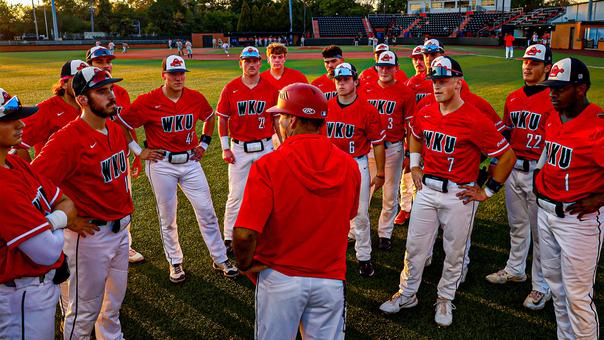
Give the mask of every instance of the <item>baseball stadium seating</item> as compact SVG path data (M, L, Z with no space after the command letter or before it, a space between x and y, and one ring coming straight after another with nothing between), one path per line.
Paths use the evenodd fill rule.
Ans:
M321 37L337 37L354 36L361 32L365 37L366 31L361 17L330 16L326 17L318 17L318 24Z
M425 17L409 31L413 34L427 34L431 36L449 36L460 25L463 20L463 17L461 13L432 13Z
M367 16L372 27L377 29L380 28L386 28L390 26L398 26L404 28L402 29L409 27L416 19L416 15L386 14L375 14Z

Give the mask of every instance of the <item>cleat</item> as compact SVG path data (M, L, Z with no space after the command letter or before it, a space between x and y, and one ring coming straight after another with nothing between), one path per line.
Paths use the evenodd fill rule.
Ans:
M370 260L368 261L359 261L359 274L364 277L372 277L376 274L375 273L373 266Z
M435 304L436 308L435 317L435 321L438 325L442 327L446 327L452 324L452 311L457 308L452 304L451 300L439 297Z
M499 284L504 284L508 282L522 282L526 281L527 277L525 274L518 276L510 274L505 271L505 269L503 269L495 273L490 274L486 276L486 280L490 282L490 283Z
M406 308L411 308L417 306L418 300L415 294L410 297L404 296L398 291L388 300L382 304L379 308L383 313L390 314L398 313L401 309Z
M380 237L379 240L378 245L378 249L383 250L391 250L392 248L392 242L390 238L384 238Z
M182 264L175 264L170 267L170 273L169 278L172 283L180 283L184 281L186 277L185 274Z
M409 218L410 216L410 212L408 212L401 210L397 215L394 220L394 224L401 225L405 223Z
M129 263L139 263L144 262L145 259L144 259L143 255L132 248L129 248Z
M233 265L230 261L231 260L227 260L224 262L219 264L213 263L213 268L218 271L222 271L224 276L230 278L234 278L238 276L239 272L236 266Z
M524 301L523 305L527 308L534 310L539 310L543 309L546 303L552 298L551 291L549 291L545 294L540 292L536 290L532 290L529 294Z

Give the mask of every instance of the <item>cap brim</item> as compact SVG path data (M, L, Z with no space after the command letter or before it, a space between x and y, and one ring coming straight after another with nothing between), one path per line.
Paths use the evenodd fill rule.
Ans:
M275 105L266 110L266 112L273 113L277 113L279 114L284 113L286 112L282 109L278 108L279 107Z
M169 73L173 73L186 72L190 72L189 70L185 69L172 69L170 70L166 70L163 72Z
M552 87L556 88L563 87L568 85L573 84L572 82L556 80L546 80L542 82L537 84L539 86Z
M534 57L523 57L522 59L526 60L530 60L542 62L546 62L544 60Z
M261 57L259 56L240 56L240 59L259 59L260 61Z
M398 63L394 64L386 63L376 63L375 66L398 66Z
M12 121L22 119L30 116L34 114L38 111L38 107L37 106L29 107L25 107L21 106L18 113L14 113L0 118L0 121Z
M105 80L98 83L93 86L89 87L89 89L94 89L110 84L119 82L123 80L123 78L109 78Z

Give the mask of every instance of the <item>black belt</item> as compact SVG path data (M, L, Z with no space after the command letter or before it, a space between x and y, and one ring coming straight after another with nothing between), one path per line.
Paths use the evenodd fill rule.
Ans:
M442 183L441 192L446 193L448 193L448 185L450 181L448 179L433 175L428 174L424 174L422 178L422 183L426 185L426 178L436 180L441 182ZM454 183L459 186L462 185L466 185L471 183Z
M272 137L268 137L258 140L248 141L246 142L235 139L232 139L232 140L235 144L248 143L264 142L272 140Z
M355 159L360 160L364 159L367 155L363 155L359 156L353 157Z
M522 168L516 167L516 165L515 163L514 169L524 172L527 172L527 174L530 170L530 163L531 161L529 160L517 157L517 162L520 161L522 162Z
M15 288L16 288L16 284L15 280L11 280L3 283L1 284L6 286L8 287ZM39 282L40 284L44 282L46 274L43 274L38 277L39 278Z
M556 214L559 218L563 218L565 217L564 208L564 202L557 201L549 198L535 191L535 192L537 199L537 203L540 207L539 203L539 199L550 203L554 205L555 205L555 210Z
M98 226L102 226L106 225L109 226L114 233L118 233L121 229L121 221L128 216L125 217L117 220L112 221L108 221L97 219L93 219L88 222L90 223Z

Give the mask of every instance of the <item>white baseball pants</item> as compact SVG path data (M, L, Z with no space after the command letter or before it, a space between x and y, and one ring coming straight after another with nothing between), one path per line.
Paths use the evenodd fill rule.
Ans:
M440 225L443 230L443 246L445 253L445 259L441 278L438 285L438 297L453 300L461 279L464 259L472 230L473 222L478 205L475 201L466 205L455 195L462 190L450 182L447 193L443 193L424 185L417 193L411 212L403 270L400 277L400 291L403 296L411 296L416 294L420 286L426 259L434 243L434 236Z
M79 237L77 233L65 229L65 240L64 251L68 258L71 275L68 281L69 299L64 325L64 339L89 339L93 328L97 339L123 339L119 317L119 312L126 292L128 275L128 235L125 229L115 234L110 227L104 225L93 236Z
M263 140L264 150L259 152L249 153L245 153L243 143L238 144L231 140L231 150L235 158L235 163L228 165L229 192L226 204L224 219L224 240L233 240L233 228L236 221L243 197L244 191L247 181L248 176L252 163L264 155L273 151L273 144L271 139L267 140Z
M511 47L505 47L506 53L506 59L511 58L509 59L513 58L513 46L509 46Z
M351 220L351 224L350 228L354 234L356 257L358 261L369 261L371 258L371 248L370 225L369 213L370 193L370 184L371 180L369 172L367 155L359 158L355 158L361 174L361 184L358 211L357 216Z
M394 220L398 212L398 194L400 186L402 174L402 166L404 157L403 142L391 143L386 150L385 169L385 181L382 190L382 208L379 220L378 229L378 237L391 239L394 226ZM368 159L370 178L373 178L377 172L377 167L372 149L368 155ZM370 198L373 197L374 187L371 187Z
M537 222L537 210L538 208L535 195L533 192L533 169L537 162L531 162L531 167L529 172L524 172L517 169L513 169L505 184L505 199L507 210L508 221L510 226L510 251L508 260L505 269L507 273L518 276L526 274L526 262L532 238L533 249L532 270L531 268L532 289L545 294L549 291L549 287L543 277L540 254L539 233Z
M299 328L303 339L344 339L345 323L345 298L344 283L340 280L306 277L288 276L270 268L264 270L259 273L256 289L256 312L255 339L262 340L274 339L276 340L295 339Z
M603 222L604 206L597 212L584 216L582 221L578 220L576 215L567 215L563 218L556 216L554 212L540 206L538 210L539 241L541 248L541 261L544 277L552 292L557 324L557 334L559 339L599 339L599 323L596 306L593 297L593 288L604 234L602 230Z
M181 164L173 164L165 160L157 162L146 162L146 172L156 199L160 225L160 232L166 258L171 265L183 263L183 253L179 241L177 221L177 209L178 201L177 192L179 186L193 207L201 234L212 258L215 263L221 263L227 260L226 249L221 236L217 218L215 213L207 180L199 162L191 161Z
M53 284L54 270L51 270L45 277L41 284L39 277L27 277L14 280L16 287L9 287L0 283L0 339L54 340L56 306L59 299L59 289L57 285Z

